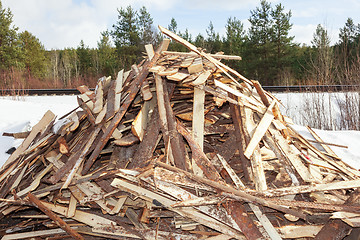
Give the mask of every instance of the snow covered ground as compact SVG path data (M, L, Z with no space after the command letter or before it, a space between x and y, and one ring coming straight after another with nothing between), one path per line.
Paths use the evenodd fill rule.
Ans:
M22 142L19 140L14 140L10 137L3 137L2 132L19 132L28 130L39 121L46 111L50 110L60 117L72 110L78 106L76 96L27 96L23 97L0 97L0 167L10 155L5 153L9 148L18 146ZM359 146L360 138L360 131L333 131L315 130L318 135L326 142L348 146L348 148L332 147L333 151L347 163L357 169L360 169L360 150ZM304 118L304 112L303 108L307 106L306 95L294 93L288 94L282 93L275 96L283 102L282 112L293 119L298 125L294 125L295 129L306 138L312 139L306 128L299 124L307 124ZM333 119L337 119L340 110L335 103L329 112ZM333 96L324 95L320 95L320 98L333 99Z

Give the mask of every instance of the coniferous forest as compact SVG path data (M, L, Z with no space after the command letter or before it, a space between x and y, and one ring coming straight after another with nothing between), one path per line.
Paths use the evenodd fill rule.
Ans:
M243 61L226 61L227 64L248 78L258 80L264 85L285 85L308 84L320 85L337 84L360 84L360 24L348 18L340 32L337 44L331 44L327 29L319 24L313 34L313 38L310 46L297 44L289 33L292 27L291 19L292 15L291 11L285 11L282 4L273 5L266 1L262 0L256 8L250 11L248 19L251 26L246 30L243 23L235 16L229 16L225 27L227 32L222 36L215 31L212 21L208 25L205 35L199 34L194 36L189 33L188 29L182 30L178 29L176 21L173 17L166 27L170 30L209 53L224 52L224 54L242 56ZM131 6L117 9L118 13L117 20L111 28L101 33L96 49L86 45L86 39L81 40L76 48L46 50L38 38L26 30L22 32L13 24L13 15L10 9L3 7L0 0L0 88L72 88L82 84L93 87L98 79L103 76L115 76L120 69L129 69L133 63L137 63L143 59L144 49L145 44L158 44L164 36L159 34L150 13L145 7L136 10ZM174 51L188 51L181 45L173 41L168 49Z

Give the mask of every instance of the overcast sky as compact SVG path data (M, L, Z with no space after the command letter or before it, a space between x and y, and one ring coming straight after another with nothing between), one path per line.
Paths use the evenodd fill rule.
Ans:
M47 49L61 49L67 47L77 47L82 39L89 47L96 47L100 37L100 32L110 29L117 19L117 8L125 7L129 5L136 9L145 6L154 20L154 25L168 26L172 17L176 19L178 26L178 30L183 31L187 28L194 37L199 33L206 34L205 30L209 26L209 22L212 21L216 31L223 35L225 31L226 20L230 17L235 17L243 22L245 27L249 27L248 19L251 11L260 5L260 1L250 0L147 0L138 0L134 1L128 0L0 0L5 8L9 7L14 15L14 24L22 31L27 30L37 36ZM291 22L293 26L290 34L295 37L295 42L310 44L317 24L325 25L329 32L333 43L337 42L339 29L343 27L348 17L353 18L355 24L360 23L360 0L287 0L283 1L271 0L272 7L281 2L287 11L292 10Z

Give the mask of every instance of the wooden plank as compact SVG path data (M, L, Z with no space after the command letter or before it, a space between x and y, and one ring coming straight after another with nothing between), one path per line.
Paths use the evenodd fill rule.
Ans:
M270 197L279 196L294 194L305 193L321 191L329 191L333 190L344 189L359 188L360 186L360 180L358 179L356 180L340 181L328 183L321 184L303 185L291 187L279 188L275 189L267 190L263 192L266 196L272 196Z
M115 89L117 84L116 80L112 80L111 79L109 88L107 92L106 105L106 111L105 120L106 122L112 118L115 114L115 103L116 93L116 89ZM104 107L105 109L105 105L104 103Z
M287 226L283 226L279 228L279 229L281 233L281 237L287 239L310 238L313 238L319 232L323 226L321 225L311 225L299 226L293 225L289 225Z
M241 60L243 59L239 56L232 55L214 54L207 54L216 59L233 60ZM165 51L164 50L163 55L177 55L192 58L190 57L194 57L199 56L195 53L191 52L177 52L169 51Z
M251 80L251 81L253 84L263 103L266 107L269 107L270 105L270 103L259 82L254 80Z
M63 220L58 216L55 214L40 201L37 197L30 193L28 193L27 197L31 202L51 219L61 228L65 231L71 236L75 239L80 240L84 240L84 238L78 233L74 230Z
M154 49L152 44L147 44L146 46L145 44L145 49L149 59L150 61L154 56L155 54Z
M204 134L204 126L205 120L204 113L205 93L206 92L202 90L197 88L194 88L193 108L192 123L192 134L195 141L203 152Z
M67 219L68 218L72 218L75 214L76 210L77 201L73 194L71 194L70 199L68 210L66 214Z
M191 65L187 67L189 74L192 74L197 73L203 71L204 68L203 67L202 59L201 58L198 58L194 59L194 60Z
M257 126L249 143L246 148L244 152L244 154L249 160L250 158L254 152L255 148L256 148L266 132L274 118L274 116L272 112L272 109L276 102L274 99L271 104L270 104L261 120Z
M116 80L115 89L115 94L114 109L115 113L119 111L120 107L121 99L121 91L123 86L124 76L124 70L122 70L118 72Z
M94 114L96 114L100 112L102 110L103 106L103 85L105 81L106 78L104 77L100 79L99 79L95 93L96 94L95 99L94 108L92 110Z
M140 141L142 141L145 133L146 128L150 118L149 113L153 111L156 105L156 101L155 98L153 98L149 101L145 101L141 109L135 119L132 123L132 125L131 129L133 134L138 137Z
M249 133L245 132L244 125L244 117L245 119L244 107L230 103L230 112L233 122L235 130L236 143L239 152L242 169L244 172L244 177L246 182L250 182L251 178L250 171L251 171L249 162L244 155L244 146L246 146L248 142L248 134ZM231 94L230 93L230 98L234 100L239 103L241 102L239 101L238 101L237 97Z
M37 237L41 237L42 238L48 236L66 233L63 229L59 228L57 229L43 230L35 231L20 233L7 234L2 237L1 240L7 240L24 239L33 239Z
M234 89L227 85L217 80L214 80L215 86L220 88L225 91L243 99L244 100L245 100L251 104L255 105L256 106L260 105L259 102L252 98L247 96L244 94L239 92L238 90ZM265 108L261 107L263 110L264 108L263 112L267 111L266 110Z
M209 179L216 181L222 181L220 176L219 174L211 163L210 161L193 138L187 129L179 122L177 124L177 129L180 134L186 139L191 149L193 158L198 167L202 170L203 174Z
M100 225L112 225L117 226L116 222L110 220L103 217L99 216L98 215L85 212L86 211L77 210L72 218L73 219L77 221L81 222L92 227L96 227ZM66 207L60 206L59 204L55 205L54 204L43 201L40 202L52 211L55 212L64 216L66 216L66 215L68 208Z
M301 154L299 150L295 148L295 146L291 144L289 144L287 140L281 135L282 134L270 126L269 130L272 136L277 147L281 152L284 157L289 161L296 170L297 172L304 181L307 182L313 183L315 180L310 173L307 167L305 166L300 157Z
M181 81L188 77L189 76L190 76L189 74L180 72L178 72L172 75L166 76L167 79L175 81Z
M190 83L195 86L200 85L206 84L205 83L210 76L211 75L211 71L207 70L209 71L205 71L200 74L193 82Z

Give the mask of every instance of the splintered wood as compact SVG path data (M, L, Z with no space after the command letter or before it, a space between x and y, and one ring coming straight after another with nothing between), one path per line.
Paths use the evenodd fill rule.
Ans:
M360 209L359 200L360 173L345 164L313 130L308 128L315 140L316 146L297 133L279 110L279 102L256 81L250 81L220 61L222 59L240 59L239 57L216 54L208 54L160 26L164 34L186 46L191 52L185 53L167 51L170 39L165 39L155 52L150 44L145 47L148 58L138 65L133 65L130 71L121 70L115 79L102 77L95 90L91 91L85 86L79 87L78 108L56 121L54 114L48 111L30 133L6 134L13 137L24 136L25 140L0 169L0 235L5 239L73 238L78 239L291 239L315 238L320 239L342 239L356 227L360 227Z

